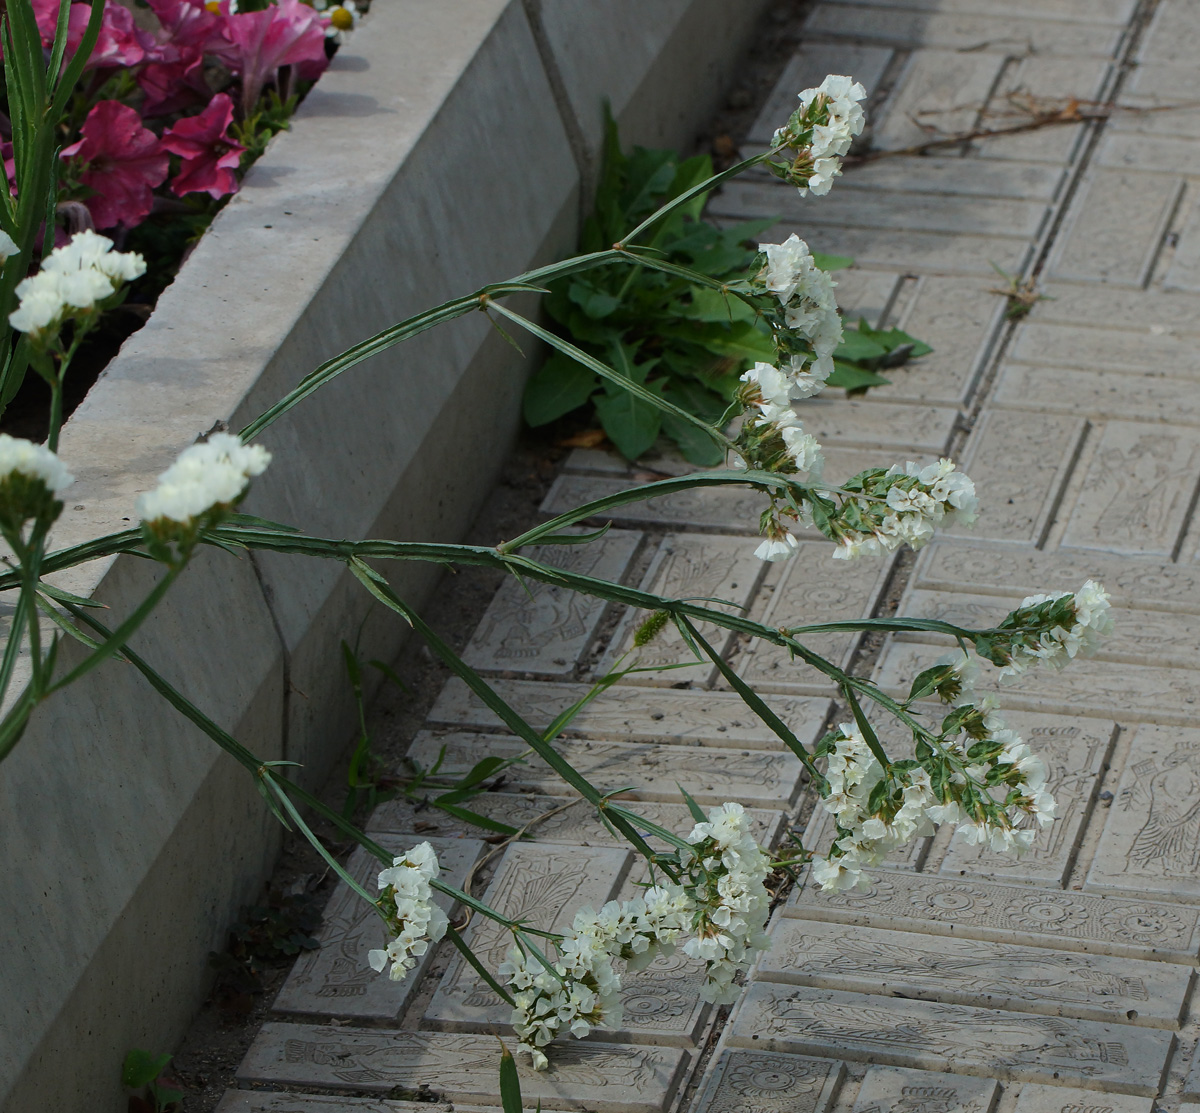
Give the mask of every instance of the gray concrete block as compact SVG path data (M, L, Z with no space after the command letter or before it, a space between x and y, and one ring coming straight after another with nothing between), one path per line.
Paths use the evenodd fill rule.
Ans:
M398 1086L411 1091L425 1085L432 1094L459 1107L459 1102L495 1102L500 1051L495 1036L437 1032L405 1032L270 1022L260 1031L239 1071L240 1081L322 1086L331 1089L385 1094ZM517 1060L523 1100L561 1109L613 1113L662 1113L685 1076L689 1058L683 1050L645 1046L631 1047L572 1041L554 1048L554 1070L543 1073L532 1070L526 1057Z
M1029 887L968 879L950 879L904 871L875 870L870 889L832 894L808 884L794 890L786 905L785 916L1006 943L1018 938L1022 945L1193 965L1200 947L1200 910L1163 902L1092 894L1074 891L1059 893Z
M938 1109L953 1110L957 1113L990 1113L1000 1094L996 1080L959 1077L942 1073L901 1068L873 1066L868 1071L856 1097L853 1113L921 1113L925 1110Z
M730 1043L766 1050L831 1055L889 1065L933 1069L1008 1080L1057 1083L1154 1097L1163 1081L1176 1036L1160 1030L920 1001L887 1000L859 994L757 982L750 987L732 1024Z
M1096 1104L1112 1113L1153 1113L1155 1102L1150 1098L1132 1096L1107 1092L1099 1097L1095 1092L1054 1085L1033 1084L1024 1086L1021 1090L1014 1113L1077 1113L1082 1109L1096 1108ZM1179 1113L1187 1113L1186 1109L1181 1109Z
M757 961L756 980L931 1001L1178 1030L1195 973L1186 966L1118 957L1063 952L1022 945L1019 936L1000 942L930 936L925 933L783 918L772 929L772 948Z
M744 1113L749 1109L766 1113L827 1113L831 1108L844 1074L844 1066L839 1062L802 1056L727 1048L720 1051L710 1066L704 1090L695 1107L696 1113Z

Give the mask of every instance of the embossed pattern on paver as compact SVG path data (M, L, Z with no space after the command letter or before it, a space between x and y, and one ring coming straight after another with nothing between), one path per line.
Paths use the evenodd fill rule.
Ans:
M839 991L780 985L755 981L743 997L729 1031L730 1044L776 1051L833 1055L867 1061L1004 1079L1078 1085L1086 1088L1145 1095L1158 1093L1176 1037L1162 1030L935 1003L882 998Z
M1184 1082L1197 1036L1188 1011L1200 948L1200 794L1190 773L1200 694L1195 665L1200 617L1200 486L1200 109L1194 59L1200 39L1200 7L1162 0L1138 46L1133 0L912 0L817 0L802 43L747 134L732 137L746 155L763 149L805 85L848 72L876 91L859 150L887 148L889 157L848 164L828 198L805 198L760 170L729 184L708 209L714 220L783 216L763 240L799 233L816 250L855 257L835 278L848 320L904 329L934 346L929 356L884 371L891 384L852 401L831 389L800 414L825 445L830 483L869 467L954 455L978 483L983 508L977 529L944 532L914 562L832 564L827 543L809 526L793 563L765 568L751 558L763 497L737 488L709 488L604 510L593 521L644 534L645 586L684 596L720 595L771 627L872 614L903 590L900 611L986 627L1031 593L1074 590L1091 577L1111 590L1118 627L1096 658L999 689L986 671L979 689L998 694L1007 720L1046 758L1061 817L1020 861L963 844L947 829L893 855L866 892L823 894L802 877L771 925L772 940L731 1018L698 1002L698 964L679 954L627 976L622 1028L554 1048L549 1076L521 1070L528 1108L693 1113L1200 1113L1200 1064ZM584 708L554 743L603 787L634 787L634 811L682 835L693 823L675 781L706 803L742 799L761 842L778 841L803 784L798 765L707 662L612 687ZM425 978L417 1005L379 1029L269 1025L248 1057L241 1084L380 1094L419 1087L469 1113L496 1111L495 1031L507 1031L507 1012L455 955L440 987ZM619 840L538 761L530 759L466 804L492 820L530 829L490 883L523 887L495 898L533 909L540 926L565 923L576 904L632 895L642 869ZM573 704L629 644L638 616L620 616L613 635L599 613L538 589L534 601L508 585L470 643L494 688L539 730ZM831 688L777 649L705 629L806 745L832 721ZM445 743L451 776L492 752L512 756L525 749L459 679L444 688L411 752L427 766ZM661 445L635 466L600 448L573 450L541 508L548 515L695 466ZM896 149L963 129L1029 123L1050 107L1106 101L1116 88L1118 104L1174 109L1125 113L912 153ZM874 675L899 692L947 646L920 632L884 640ZM994 266L1023 279L1037 263L1042 301L1010 325ZM815 634L812 647L840 664L863 660L856 633ZM382 833L413 822L411 801L380 806L369 827ZM697 1049L713 1039L717 1050L682 1106L676 1101ZM647 661L692 660L671 627L645 653ZM818 807L803 839L820 852L834 833ZM506 939L478 919L472 924L496 961ZM228 1113L310 1113L310 1106L252 1105ZM885 746L903 756L910 741L881 721ZM607 560L586 547L561 559ZM1179 1053L1163 1081L1181 1020Z
M856 1097L852 1113L930 1113L935 1110L957 1113L990 1113L999 1096L999 1085L995 1080L955 1076L911 1069L875 1066L869 1069Z

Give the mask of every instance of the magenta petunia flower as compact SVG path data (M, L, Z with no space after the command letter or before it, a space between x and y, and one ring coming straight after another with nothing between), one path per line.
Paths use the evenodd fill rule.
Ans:
M202 113L182 119L164 134L161 148L183 158L182 168L171 183L171 189L179 196L194 192L207 192L212 198L220 198L237 191L238 185L235 174L244 147L227 135L233 117L233 102L224 92L216 95Z
M118 3L106 2L98 39L85 68L96 69L138 66L151 55L156 45L152 36L136 27L132 12ZM91 12L90 4L72 3L69 10L66 58L72 58L85 33ZM44 44L49 47L54 38L59 11L59 0L33 0L34 15Z
M94 192L84 201L97 228L104 229L120 225L130 228L140 223L149 214L153 201L152 190L163 182L169 170L169 159L157 136L143 125L137 111L114 100L104 100L93 107L81 129L81 140L62 151L62 158L75 160L80 168L80 181Z
M225 62L241 79L243 88L242 103L245 113L251 112L265 85L273 79L281 66L305 63L308 70L325 66L325 25L318 13L300 0L280 0L261 11L227 14L225 33L233 44L233 56ZM228 4L222 4L223 12Z

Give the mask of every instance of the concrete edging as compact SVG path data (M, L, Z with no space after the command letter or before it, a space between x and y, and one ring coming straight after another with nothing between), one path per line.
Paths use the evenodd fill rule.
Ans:
M63 546L127 525L135 497L195 437L221 419L237 429L324 359L412 312L569 252L597 162L601 95L608 94L628 141L684 145L713 109L766 0L614 0L604 5L548 0L382 0L204 238L145 328L131 339L65 428L60 451L77 476L53 542ZM0 923L0 1110L88 1111L123 1108L118 1066L129 1047L169 1048L180 1038L204 994L206 951L220 946L230 917L261 885L279 844L274 824L244 772L156 697L133 669L113 664L98 670L40 710L0 774L5 914ZM435 330L354 370L272 427L262 439L277 457L252 494L247 510L330 535L455 540L471 521L515 434L526 365L477 317ZM348 739L351 705L339 662L339 639L366 615L367 599L339 569L282 557L240 560L214 551L199 557L137 639L138 648L190 697L262 757L302 761L312 784L321 779ZM157 570L142 560L123 558L79 569L61 583L124 614L149 590ZM388 658L403 641L396 624L371 620L364 629L364 652ZM430 568L398 569L397 587L418 604L437 580Z

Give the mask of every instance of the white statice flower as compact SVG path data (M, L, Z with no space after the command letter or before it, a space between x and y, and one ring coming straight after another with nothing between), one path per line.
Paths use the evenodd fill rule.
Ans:
M1072 616L1068 624L1056 624L1038 632L1033 642L1028 635L1013 640L1010 661L999 673L1000 683L1012 683L1033 666L1043 663L1060 670L1077 656L1088 656L1096 652L1103 638L1112 632L1113 625L1108 592L1097 582L1089 579L1078 592L1027 596L1013 614L1068 599Z
M445 912L433 902L430 880L438 876L439 868L436 853L427 841L394 858L393 865L379 872L377 883L381 892L380 907L384 914L391 937L383 949L373 949L368 952L368 962L377 973L389 968L389 977L395 981L402 980L415 966L419 957L444 936L448 923Z
M767 562L776 562L790 559L797 551L799 543L793 534L784 531L780 536L765 538L754 551L754 557Z
M867 97L864 87L848 76L828 75L820 86L803 90L799 95L800 107L784 127L775 132L772 142L773 147L789 147L801 153L787 176L804 196L810 191L819 196L828 193L833 181L841 172L841 159L849 150L854 138L862 132L865 118L861 103Z
M53 250L43 259L40 270L17 285L18 307L9 317L12 328L36 336L78 314L88 313L99 303L115 294L124 283L134 280L145 273L146 263L140 254L113 252L113 241L89 229L74 234L68 243Z
M167 520L183 524L189 523L215 507L232 505L242 496L251 478L261 474L270 462L271 454L260 445L244 445L235 434L219 433L184 450L173 465L160 475L156 489L138 496L135 510L143 521Z
M71 484L74 478L56 454L44 446L0 432L0 480L7 480L15 473L42 482L50 493L56 494Z
M19 254L19 247L11 237L4 231L0 229L0 264L9 257Z

